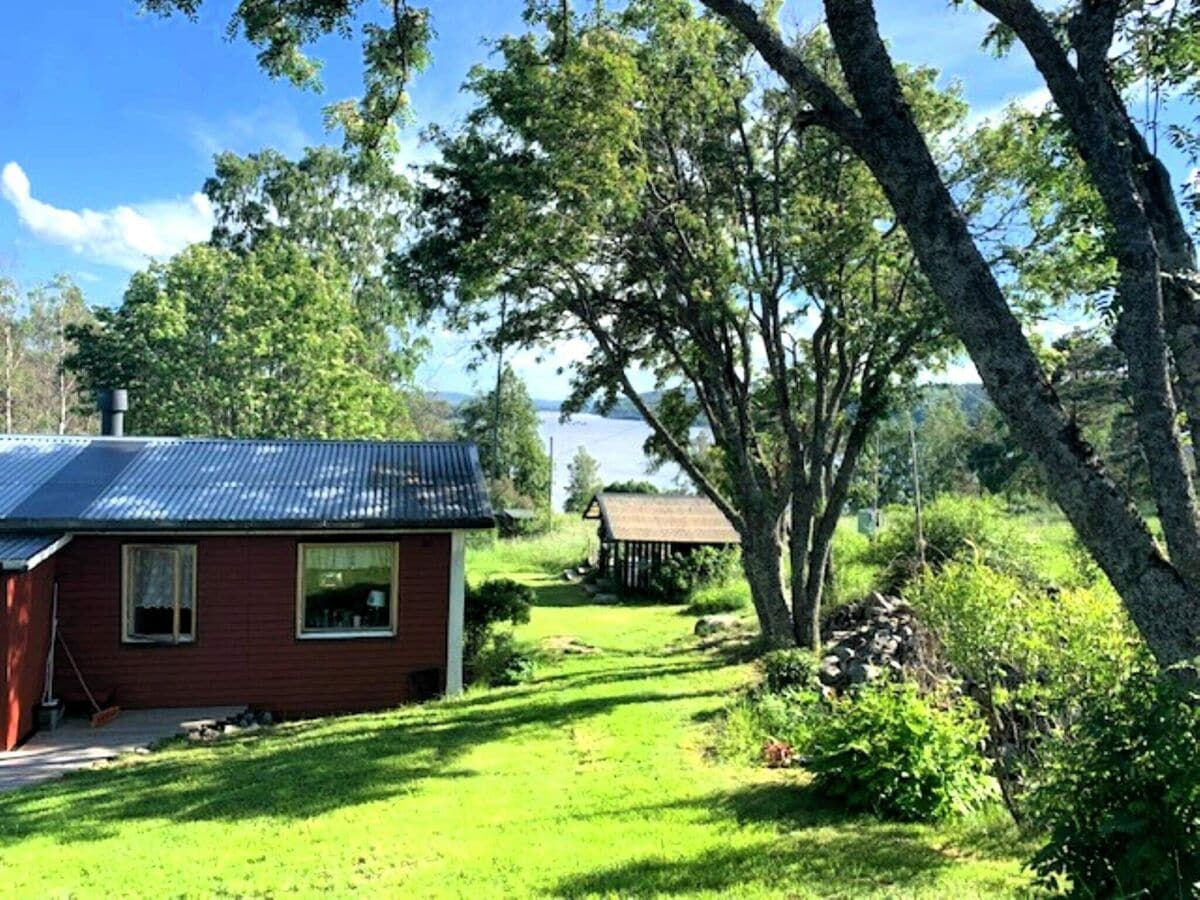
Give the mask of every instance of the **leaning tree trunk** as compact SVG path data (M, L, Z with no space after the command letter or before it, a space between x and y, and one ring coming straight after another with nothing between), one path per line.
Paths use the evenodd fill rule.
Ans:
M741 31L794 90L808 98L871 169L903 225L924 272L947 311L951 324L972 358L990 395L1023 447L1035 459L1054 498L1116 589L1157 661L1167 665L1193 658L1200 649L1200 595L1162 555L1140 516L1104 470L1061 407L1006 300L950 194L905 101L892 62L881 39L870 0L825 0L825 11L834 45L859 114L847 109L749 5L739 0L702 0Z
M902 95L892 63L880 38L870 0L826 0L826 13L842 68L862 116L862 126L852 136L852 143L880 183L904 227L923 268L982 377L989 394L1007 420L1017 438L1038 463L1053 496L1122 597L1132 617L1157 659L1165 665L1192 658L1200 649L1200 594L1164 559L1139 514L1104 471L1096 457L1067 418L946 186Z

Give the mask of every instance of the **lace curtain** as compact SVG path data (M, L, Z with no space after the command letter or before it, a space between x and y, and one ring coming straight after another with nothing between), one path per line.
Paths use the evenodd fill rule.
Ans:
M347 545L310 545L305 548L305 568L315 571L340 571L391 568L393 556L393 551L391 545Z
M147 548L135 548L130 551L130 558L132 566L132 602L135 607L166 609L173 608L175 594L177 553L171 549Z

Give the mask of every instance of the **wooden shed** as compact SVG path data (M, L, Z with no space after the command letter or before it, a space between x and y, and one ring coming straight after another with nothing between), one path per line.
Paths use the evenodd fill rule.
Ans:
M599 569L602 576L611 578L624 587L634 589L647 589L654 568L670 557L691 553L695 548L703 546L725 547L740 544L740 537L718 507L705 497L675 494L634 494L601 492L594 497L584 511L583 519L599 520L600 555Z

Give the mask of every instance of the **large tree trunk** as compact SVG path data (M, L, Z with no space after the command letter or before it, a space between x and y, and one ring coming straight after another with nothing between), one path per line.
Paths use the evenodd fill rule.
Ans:
M1148 145L1113 84L1109 55L1119 6L1082 5L1071 20L1069 31L1075 55L1074 63L1045 14L1029 0L980 0L981 6L1014 31L1042 75L1109 212L1125 253L1138 244L1153 243L1153 266L1144 266L1144 276L1158 278L1161 298L1152 297L1143 314L1154 316L1161 307L1166 342L1174 359L1175 382L1195 446L1200 446L1200 297L1194 247L1178 204L1168 171ZM1191 550L1187 536L1177 534L1172 555L1177 565L1200 550ZM1169 536L1176 526L1163 521Z
M743 570L751 590L751 594L765 643L770 647L787 647L795 645L790 614L784 595L784 582L782 570L782 545L777 524L768 522L766 516L747 516L745 527L741 534L742 542L741 549Z
M815 531L815 521L820 487L819 478L802 480L793 491L791 509L791 525L788 548L791 570L790 577L793 632L796 645L817 650L820 643L819 627L820 621L820 596L811 596L808 592L809 572L812 559L810 554Z
M868 165L886 193L913 246L925 274L945 306L955 332L964 343L991 396L1022 445L1038 463L1053 496L1122 597L1131 616L1157 659L1165 665L1192 658L1200 649L1200 596L1163 557L1140 516L1106 473L1064 413L1016 319L946 187L903 96L891 60L878 33L872 4L866 0L825 0L826 15L839 59L861 118L852 118L818 85L817 109L834 109L834 127ZM742 0L704 0L705 4L728 17L762 53L767 62L803 96L812 94L814 78L774 32Z

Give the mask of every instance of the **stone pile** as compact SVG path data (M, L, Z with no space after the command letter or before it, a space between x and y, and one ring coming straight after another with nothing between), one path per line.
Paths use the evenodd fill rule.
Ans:
M819 670L820 683L829 691L840 693L852 686L883 678L901 679L908 675L925 676L933 658L931 639L916 620L910 605L902 599L873 593L863 600L841 607L831 616L826 628L826 646Z

